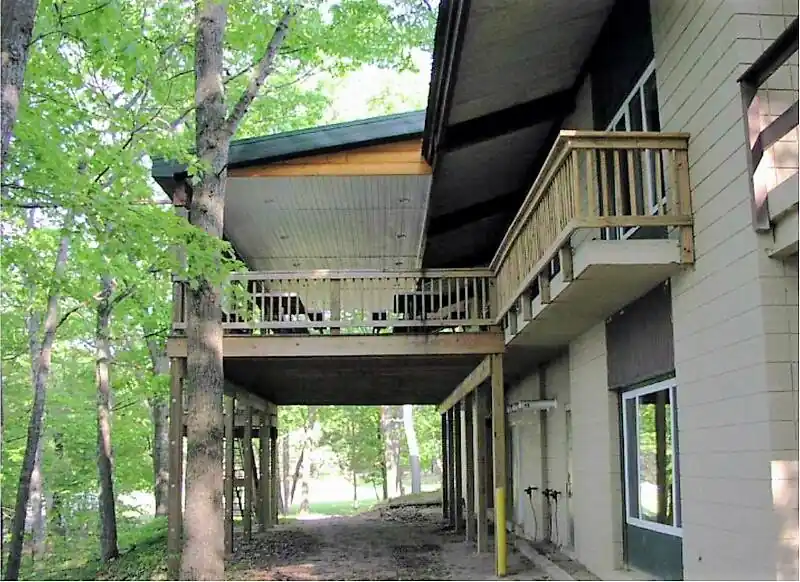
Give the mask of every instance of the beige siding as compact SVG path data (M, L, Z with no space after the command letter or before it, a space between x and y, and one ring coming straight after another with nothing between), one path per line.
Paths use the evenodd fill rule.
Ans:
M540 493L533 493L530 502L523 490L529 486L543 487L542 462L542 446L539 413L534 411L518 411L509 415L509 428L512 432L514 444L519 448L513 453L514 465L513 469L514 483L514 502L513 521L519 533L530 540L542 536L542 497ZM511 403L521 400L539 399L539 374L535 372L507 391L507 402ZM531 501L533 501L539 528L535 522Z
M569 352L570 394L573 425L573 460L574 480L572 504L575 522L575 557L598 575L605 578L615 578L614 570L620 567L622 558L621 489L621 470L619 454L618 407L616 395L608 391L605 334L605 323L601 322L570 345Z
M550 362L545 372L545 399L556 399L557 407L546 412L547 434L547 486L561 492L557 508L553 504L553 528L552 537L559 545L565 545L567 541L567 504L566 494L567 468L567 432L565 407L570 405L570 362L568 352L561 357L557 358Z
M767 257L771 236L758 235L752 230L744 129L737 78L797 13L797 2L741 0L651 0L657 78L663 130L691 133L689 153L695 217L695 268L672 280L678 406L684 548L684 575L686 579L797 579L797 501L784 493L796 489L797 429L797 269Z

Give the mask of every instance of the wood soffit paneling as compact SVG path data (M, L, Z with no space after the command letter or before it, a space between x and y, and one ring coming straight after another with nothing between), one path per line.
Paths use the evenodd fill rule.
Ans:
M232 177L281 177L304 176L367 176L390 175L427 175L432 173L432 169L422 157L421 140L417 139L354 149L349 151L303 157L262 165L231 169L228 174Z

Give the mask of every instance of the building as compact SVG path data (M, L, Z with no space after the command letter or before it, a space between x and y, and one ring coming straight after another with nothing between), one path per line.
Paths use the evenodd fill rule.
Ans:
M251 394L272 403L438 403L444 419L444 514L486 550L488 520L506 521L495 537L499 572L504 572L504 531L529 540L551 539L601 578L732 579L798 579L798 4L778 0L464 0L441 2L429 104L426 113L401 115L236 143L232 148L225 234L254 273L236 278L250 294L246 307L225 317L226 374L234 394ZM180 308L168 352L178 362L187 355ZM159 163L153 173L170 193L180 181L180 168Z

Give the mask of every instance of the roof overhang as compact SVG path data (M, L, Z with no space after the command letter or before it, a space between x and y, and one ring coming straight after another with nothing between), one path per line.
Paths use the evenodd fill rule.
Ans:
M440 5L422 153L434 169L423 263L424 267L477 266L488 262L521 204L559 129L575 108L576 98L587 76L591 54L615 0L444 0Z
M224 237L231 242L239 257L253 270L376 269L415 269L419 266L432 170L422 156L421 146L424 112L412 112L233 142L230 148L226 194ZM153 176L171 198L177 181L186 174L186 167L159 159L153 165Z

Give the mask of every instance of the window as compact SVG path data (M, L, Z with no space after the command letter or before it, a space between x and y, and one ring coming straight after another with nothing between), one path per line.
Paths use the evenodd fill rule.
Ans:
M681 524L680 510L675 395L676 387L673 379L622 393L625 490L627 524L679 536Z
M625 131L632 132L641 131L656 132L661 130L659 115L654 62L651 62L628 95L607 127L606 131ZM666 182L663 174L664 160L656 161L656 157L661 155L660 151L647 150L643 157L634 157L634 175L645 177L641 181L637 179L634 185L638 208L651 215L666 214ZM606 229L603 238L610 239L629 238L639 227L622 228ZM624 157L620 159L621 173L621 186L624 192L630 187L628 181L628 160ZM609 157L605 169L610 187L614 189L613 161ZM622 214L631 214L629 198L622 195L623 208L619 209ZM612 206L615 206L615 196L611 195ZM656 180L661 180L660 186Z

